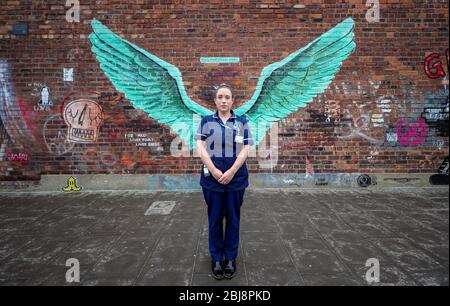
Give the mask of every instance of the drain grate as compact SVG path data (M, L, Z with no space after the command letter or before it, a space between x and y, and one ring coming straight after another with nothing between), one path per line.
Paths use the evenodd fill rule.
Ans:
M170 214L174 207L175 207L176 203L175 201L154 201L147 210L144 215L166 215Z

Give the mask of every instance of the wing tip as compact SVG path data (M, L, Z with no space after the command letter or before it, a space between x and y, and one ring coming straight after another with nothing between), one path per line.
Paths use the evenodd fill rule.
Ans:
M91 21L91 25L94 29L94 27L99 25L102 23L99 21L95 18L94 17Z
M91 22L91 26L94 32L94 33L98 34L107 33L109 34L110 31L109 30L105 25L95 18L93 18Z
M346 18L344 21L340 22L342 23L354 26L355 24L355 22L352 17L350 17Z

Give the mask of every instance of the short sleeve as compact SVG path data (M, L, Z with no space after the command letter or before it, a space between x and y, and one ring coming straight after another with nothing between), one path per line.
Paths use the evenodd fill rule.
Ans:
M204 141L207 139L208 135L206 134L205 127L206 121L207 123L206 117L202 117L202 119L197 130L195 138L196 140L200 140Z
M247 118L246 120L244 116L243 119L244 135L244 139L243 141L244 145L251 145L251 147L254 143L254 142L250 128L249 124L248 123Z

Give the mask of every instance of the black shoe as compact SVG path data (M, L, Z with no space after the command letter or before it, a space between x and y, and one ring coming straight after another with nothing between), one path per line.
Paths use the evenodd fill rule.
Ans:
M234 277L236 272L236 260L229 260L224 268L224 277L228 279L230 279Z
M222 265L223 264L219 261L212 261L211 265L212 269L212 275L214 278L219 280L224 278L224 271Z

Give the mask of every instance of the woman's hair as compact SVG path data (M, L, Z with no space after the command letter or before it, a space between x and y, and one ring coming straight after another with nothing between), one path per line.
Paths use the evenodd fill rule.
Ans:
M213 87L214 88L213 97L215 99L219 90L222 88L226 88L230 90L232 97L233 99L234 97L233 92L231 86L225 83L222 83L218 85Z

